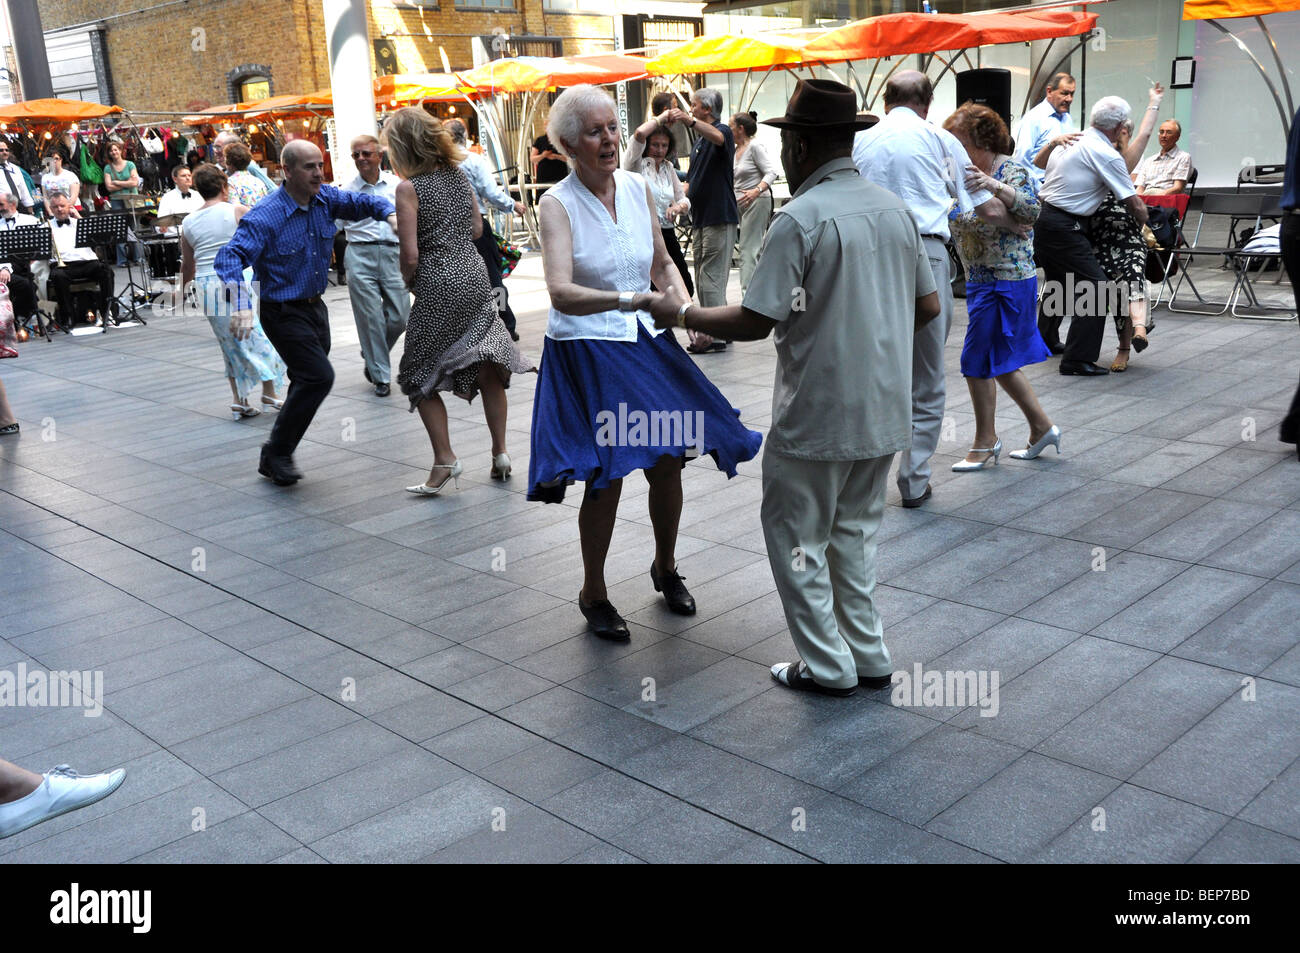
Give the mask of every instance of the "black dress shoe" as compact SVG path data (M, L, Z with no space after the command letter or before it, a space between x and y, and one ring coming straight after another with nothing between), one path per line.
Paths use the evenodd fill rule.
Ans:
M382 397L386 397L390 395L391 391L390 384L386 382L382 382L375 385L375 395Z
M608 600L599 600L587 605L579 592L578 602L580 610L588 622L588 626L596 636L607 640L625 642L630 640L630 634L625 621Z
M513 342L520 342L520 336L515 329L509 329L508 332Z
M883 676L865 676L859 675L858 683L859 687L874 689L879 689L889 687L893 684L892 674Z
M1109 374L1109 370L1094 364L1077 361L1062 361L1059 368L1059 374L1069 376L1101 376Z
M901 503L904 508L918 508L932 496L932 487L928 483L925 490L919 497L910 499L903 496Z
M682 576L674 570L667 574L658 575L652 562L650 573L655 590L663 593L669 608L674 613L684 615L694 615L696 611L696 603L684 585Z
M1065 350L1064 345L1059 342L1055 343L1045 342L1051 354L1055 356L1059 356L1063 354Z
M262 475L268 477L278 486L287 486L298 482L303 475L295 468L291 455L276 455L269 452L268 446L264 445L262 449L258 472Z
M363 373L365 380L369 383L373 384L375 383L369 372L367 366L366 368L363 363Z

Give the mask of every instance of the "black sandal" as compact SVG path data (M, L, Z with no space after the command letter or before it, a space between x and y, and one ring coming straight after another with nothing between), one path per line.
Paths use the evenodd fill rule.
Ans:
M20 430L20 426L18 422L14 422L14 423L0 427L0 435L6 435L18 433Z

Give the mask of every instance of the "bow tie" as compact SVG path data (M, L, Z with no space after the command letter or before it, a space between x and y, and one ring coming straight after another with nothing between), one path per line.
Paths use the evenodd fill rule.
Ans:
M188 192L182 192L181 197L187 201L190 197L190 193Z
M3 219L7 223L12 224L16 222L16 217L7 217Z
M69 220L56 220L55 222L56 226L60 226L71 225L73 221Z

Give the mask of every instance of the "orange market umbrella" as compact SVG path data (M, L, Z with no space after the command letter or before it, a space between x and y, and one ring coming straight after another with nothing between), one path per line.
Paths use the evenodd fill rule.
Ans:
M800 65L804 58L803 50L808 43L808 39L785 34L759 34L746 36L698 36L646 62L646 70L652 75L671 75L730 72Z
M74 100L49 98L23 101L0 108L0 121L18 121L22 120L54 122L70 122L102 118L111 114L119 114L123 112L121 107Z
M1266 15L1271 13L1289 11L1300 9L1300 0L1184 0L1183 13L1183 20L1226 19Z
M878 16L853 22L827 32L809 42L804 48L804 56L810 60L826 62L877 59L889 56L960 49L981 45L970 16L951 14L897 13Z
M538 92L588 83L600 85L634 79L646 75L646 61L641 57L621 56L614 60L614 53L598 58L583 59L566 57L518 57L491 61L465 73L459 74L464 82L481 92L490 93Z
M461 100L475 92L472 86L466 84L453 74L443 73L424 74L394 74L377 77L373 82L374 93L377 105L396 103L406 104L424 101Z

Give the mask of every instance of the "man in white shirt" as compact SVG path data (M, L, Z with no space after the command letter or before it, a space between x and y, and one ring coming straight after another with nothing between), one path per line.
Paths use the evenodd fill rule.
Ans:
M1158 138L1161 152L1143 160L1131 176L1138 195L1156 195L1179 194L1185 191L1192 167L1191 154L1178 148L1177 143L1181 135L1181 126L1176 119L1170 119L1161 124L1158 131Z
M175 187L167 192L158 200L158 218L177 214L194 212L204 204L204 199L192 186L192 173L186 165L180 164L172 171L172 177ZM170 236L178 234L176 227L169 227L164 233Z
M37 299L30 264L25 261L0 262L0 284L6 284L15 315L21 318L27 318L37 310ZM9 191L0 191L0 232L7 232L19 227L39 224L35 217L17 212L17 198Z
M10 154L10 146L6 140L0 137L0 188L6 188L9 192L17 197L19 209L26 214L30 214L33 206L33 200L22 173L16 164L11 161Z
M1146 207L1135 191L1124 158L1114 145L1130 115L1129 103L1118 97L1104 97L1093 106L1090 127L1073 145L1054 151L1048 160L1044 184L1040 191L1041 213L1035 225L1035 258L1046 274L1040 303L1039 330L1049 348L1064 355L1059 371L1064 375L1099 376L1109 371L1096 365L1110 303L1121 307L1125 297L1107 293L1111 285L1093 250L1088 237L1088 220L1112 191L1141 225L1147 221ZM1072 316L1067 341L1062 349L1058 331L1065 312Z
M949 237L948 215L954 201L961 212L973 211L990 224L1023 234L1028 232L1009 217L1006 205L986 191L967 192L964 173L971 163L964 147L951 133L925 120L933 97L931 82L922 72L901 71L887 82L884 94L885 116L876 126L856 134L852 156L861 175L904 201L918 226L939 294L940 315L917 332L913 351L911 447L900 455L898 482L904 507L921 506L931 495L929 462L938 444L945 405L944 348L951 324L953 307L949 258L946 243Z
M1016 145L1015 157L1031 172L1040 190L1044 179L1044 171L1035 164L1035 159L1046 144L1057 137L1073 135L1077 130L1069 111L1074 97L1076 86L1074 78L1067 73L1059 72L1053 75L1047 85L1045 99L1030 109L1017 126L1013 134Z
M405 330L409 314L410 294L401 276L399 246L396 234L387 222L365 219L337 223L347 235L345 266L348 277L347 286L362 353L366 380L373 384L377 397L391 394L390 350ZM375 136L361 134L351 142L351 154L359 174L342 188L347 191L361 192L383 197L395 205L398 179L393 173L380 170L381 148Z
M52 239L59 253L51 261L62 260L63 268L56 263L51 266L48 281L50 294L57 303L65 321L73 323L76 319L70 286L74 281L93 280L98 282L97 310L101 321L106 316L114 288L113 269L100 259L92 248L75 246L78 219L71 217L72 206L69 197L57 193L51 200L51 207L54 217L51 221Z

